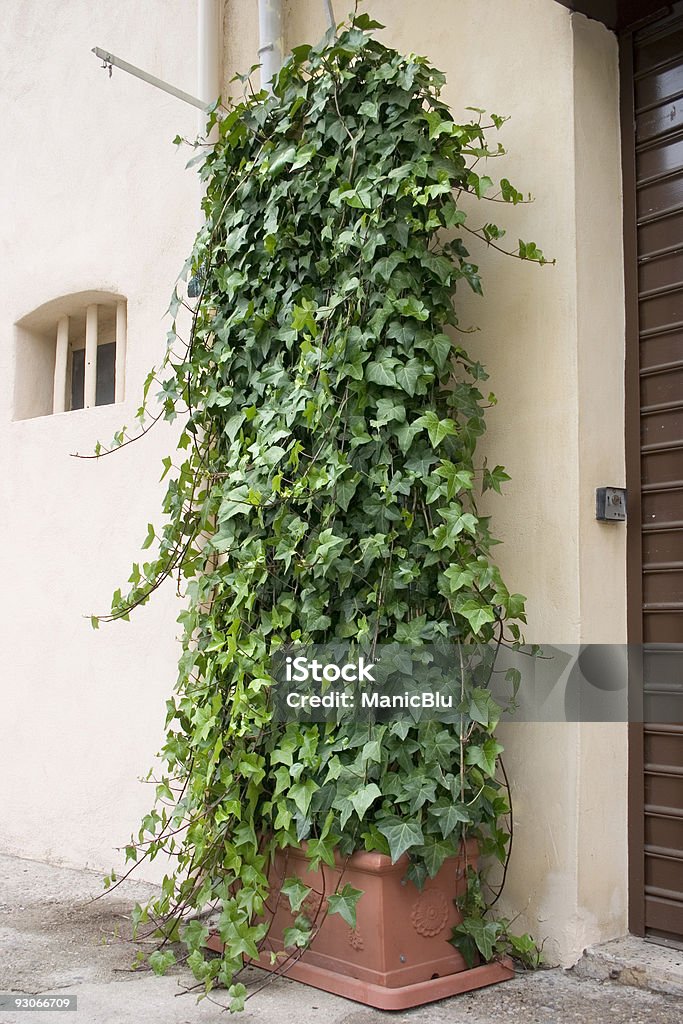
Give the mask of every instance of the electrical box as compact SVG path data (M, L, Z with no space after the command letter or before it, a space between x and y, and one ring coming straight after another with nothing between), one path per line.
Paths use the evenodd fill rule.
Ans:
M614 487L602 487L596 489L596 517L597 521L612 522L626 521L626 489Z

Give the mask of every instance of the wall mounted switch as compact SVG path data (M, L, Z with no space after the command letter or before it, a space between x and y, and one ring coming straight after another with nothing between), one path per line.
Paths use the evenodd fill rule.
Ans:
M596 489L596 517L597 521L612 522L626 521L626 489L614 487L602 487Z

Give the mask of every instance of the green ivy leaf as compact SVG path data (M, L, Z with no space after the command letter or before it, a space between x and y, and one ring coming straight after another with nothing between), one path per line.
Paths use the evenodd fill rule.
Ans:
M230 999L229 1009L230 1013L239 1012L244 1011L245 1002L247 995L247 991L246 986L242 983L236 983L229 986L228 991L228 995Z
M342 918L350 927L355 929L356 925L356 906L363 892L352 887L346 883L342 891L330 895L328 899L328 910L329 914L339 914Z
M496 704L489 692L481 688L477 687L471 693L468 708L469 718L487 728L492 722L496 723L500 716L500 709Z
M474 635L479 634L483 626L487 624L492 623L497 619L494 610L490 607L475 599L470 599L456 605L457 613L467 619L468 622Z
M294 162L297 154L296 146L290 145L277 149L270 159L268 165L268 174L272 177L276 176L287 166Z
M295 157L291 165L291 170L295 171L308 164L316 154L318 148L313 144L308 144L298 149Z
M309 808L313 794L318 788L317 784L310 777L305 780L297 783L289 789L288 796L293 800L301 814L305 816Z
M394 358L386 357L379 360L374 360L368 363L365 372L365 376L368 381L385 386L392 386L396 384L396 377L393 367L397 361Z
M431 814L437 818L442 837L445 839L453 833L460 824L469 824L471 821L471 816L467 808L464 804L450 803L448 805L439 807L435 806L431 808Z
M149 964L155 975L160 976L164 975L170 967L174 965L176 961L175 954L170 950L155 950L149 957Z
M402 854L415 847L423 845L424 839L420 825L417 821L404 820L394 817L379 821L377 826L380 833L385 836L389 846L392 863L396 863Z
M484 962L488 963L492 960L495 946L501 930L500 924L495 921L485 921L480 918L469 918L454 930L458 932L463 933L471 937ZM467 966L473 966L471 959Z
M492 738L489 738L480 745L472 744L468 746L466 753L466 763L469 765L475 765L482 769L491 778L495 777L497 759L503 748L499 743Z
M305 900L312 891L310 887L306 885L298 878L286 878L281 887L281 893L288 898L290 907L292 911L298 911Z
M482 490L484 492L489 489L494 489L497 493L501 493L501 485L511 479L502 466L498 465L492 470L484 469L483 477Z
M283 930L283 944L285 948L306 948L309 944L313 935L311 923L305 916L299 915L296 919L294 925Z
M361 820L363 820L370 806L378 799L382 798L382 793L376 783L370 783L349 794L348 799Z
M413 358L403 365L396 369L396 380L400 387L412 397L415 393L419 379L423 371L423 365L421 361Z
M182 930L181 937L183 942L192 953L204 947L209 932L208 928L200 921L195 919L186 924Z
M414 318L420 321L426 321L429 317L429 311L423 302L413 297L398 299L394 301L394 308L401 316Z
M453 345L451 339L446 335L442 333L423 337L418 337L415 342L416 347L425 349L434 361L438 370L442 370L446 365L453 350Z
M440 839L435 836L429 836L427 841L418 851L423 860L430 878L434 878L438 873L442 866L446 858L454 856L455 849L452 843L443 838Z
M445 438L457 434L456 424L450 419L444 418L440 418L437 413L430 410L416 421L414 424L424 426L427 430L431 444L437 448Z

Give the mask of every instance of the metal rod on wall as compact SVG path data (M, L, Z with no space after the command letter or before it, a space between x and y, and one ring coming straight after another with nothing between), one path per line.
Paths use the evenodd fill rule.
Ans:
M93 47L92 52L103 61L103 66L109 68L110 72L112 67L116 67L161 90L173 96L202 110L206 110L208 103L179 89L141 69L98 47Z

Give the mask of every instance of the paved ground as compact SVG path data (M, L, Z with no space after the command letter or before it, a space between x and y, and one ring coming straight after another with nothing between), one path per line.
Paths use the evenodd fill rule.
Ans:
M588 948L575 970L580 977L600 981L614 980L620 983L680 997L683 1002L683 948L674 948L648 942L633 936L629 936Z
M74 1013L0 1011L0 1024L118 1024L191 1024L228 1019L219 1006L184 993L193 980L182 968L163 978L129 969L137 947L130 942L129 911L132 903L145 898L152 888L132 882L96 903L86 902L101 891L100 876L0 855L0 993L76 994L79 1009ZM248 1001L244 1015L233 1019L239 1024L492 1024L572 1024L682 1024L683 999L628 987L578 978L557 969L518 977L510 982L404 1013L382 1013L281 978L269 984ZM255 985L267 978L262 972L252 971Z

